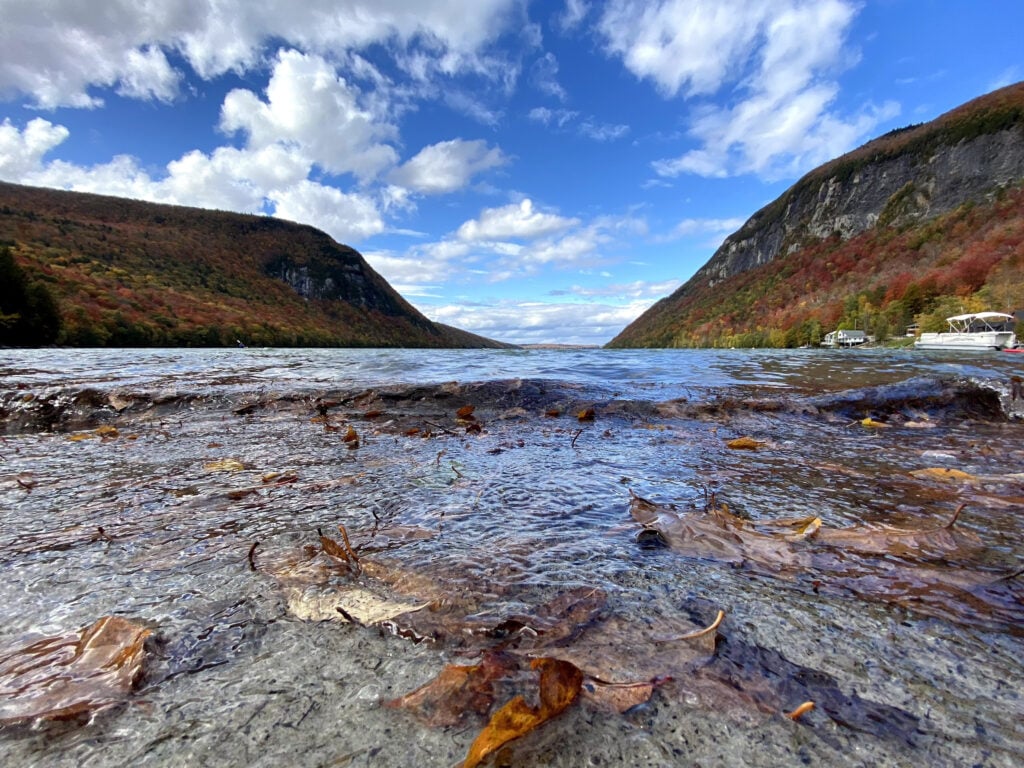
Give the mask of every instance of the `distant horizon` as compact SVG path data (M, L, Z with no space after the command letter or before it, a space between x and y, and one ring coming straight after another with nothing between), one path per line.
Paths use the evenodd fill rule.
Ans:
M923 2L664 0L553 3L520 0L482 0L464 7L441 0L313 0L300 6L276 0L255 7L241 0L196 0L188 13L96 0L85 14L70 0L0 1L0 179L17 183L276 217L314 226L359 252L400 294L431 320L507 343L603 346L657 300L669 295L704 265L724 239L811 169L893 129L929 120L983 94L1024 79L1020 41L1024 4L995 0L970 4Z

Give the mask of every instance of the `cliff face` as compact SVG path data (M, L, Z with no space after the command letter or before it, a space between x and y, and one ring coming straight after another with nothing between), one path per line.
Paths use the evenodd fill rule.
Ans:
M713 343L725 336L754 328L789 330L784 324L807 321L835 322L841 314L824 308L828 302L842 302L850 297L839 292L842 275L835 273L834 263L844 262L848 273L853 265L840 251L856 251L855 263L862 273L869 261L874 272L859 275L861 288L873 283L885 293L883 272L895 273L904 260L935 268L961 257L955 251L938 260L932 258L941 244L933 241L925 255L897 251L887 245L898 235L918 227L917 247L934 236L926 231L929 223L964 210L965 204L993 206L1024 182L1024 83L1018 83L974 100L929 122L893 131L808 173L777 199L754 214L738 231L726 238L707 263L673 294L659 301L610 342L610 346L665 346ZM857 240L872 237L885 244L888 263L877 261ZM808 310L801 316L782 316L781 308L795 300ZM803 295L794 295L791 282L798 273L806 278ZM979 288L978 285L944 286L952 295ZM922 287L928 301L935 298L932 286ZM750 318L745 319L742 304L746 303ZM983 259L986 271L996 264ZM1018 216L1001 209L1000 216ZM904 322L907 317L893 317L893 322Z
M844 240L880 224L898 226L948 213L966 202L982 202L993 197L997 190L1024 178L1024 130L1020 126L948 145L941 145L925 157L907 153L882 157L847 176L817 172L801 181L779 200L756 213L738 232L728 236L706 265L695 274L694 280L720 281L800 249L808 241L824 239L837 233Z
M340 244L315 228L275 219L0 183L0 247L6 248L34 286L44 286L59 306L63 326L57 344L142 346L159 345L234 345L239 338L252 345L473 347L506 345L433 323L407 302L353 249Z

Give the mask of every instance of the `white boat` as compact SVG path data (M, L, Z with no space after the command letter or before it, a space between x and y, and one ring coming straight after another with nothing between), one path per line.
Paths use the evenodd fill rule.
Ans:
M950 329L946 332L924 332L914 343L915 348L929 350L985 350L1014 348L1018 345L1014 329L1015 319L1013 315L997 312L982 312L954 316L946 319Z

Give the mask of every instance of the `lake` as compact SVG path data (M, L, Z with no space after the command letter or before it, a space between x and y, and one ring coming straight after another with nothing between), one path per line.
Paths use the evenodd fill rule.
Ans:
M0 565L0 757L10 766L454 765L474 753L487 765L1018 765L1024 762L1024 578L1024 359L995 352L962 357L909 350L0 350ZM531 724L503 735L492 719L512 707Z

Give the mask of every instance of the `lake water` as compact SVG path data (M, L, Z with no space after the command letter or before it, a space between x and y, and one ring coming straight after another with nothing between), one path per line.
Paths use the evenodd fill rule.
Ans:
M1018 765L1024 762L1024 590L1016 573L1024 563L1024 356L991 352L962 357L912 351L748 350L174 350L0 350L0 566L0 761L9 766L457 765L493 712L517 694L537 702L530 658L570 659L587 676L578 702L484 762L502 765ZM42 656L40 639L70 636L105 616L118 616L148 629L140 675L130 691L90 693L89 712L67 718L17 716L27 695L44 691L52 668L23 672ZM453 690L419 708L385 706L435 678L447 664L467 666L500 656L506 669L464 708ZM611 678L652 689L620 712L591 694ZM717 644L699 650L682 637L720 612ZM359 564L330 548L343 541L343 525ZM806 700L817 706L796 720L783 716ZM644 521L640 498L657 505L656 522ZM804 520L798 527L772 527L778 519Z

